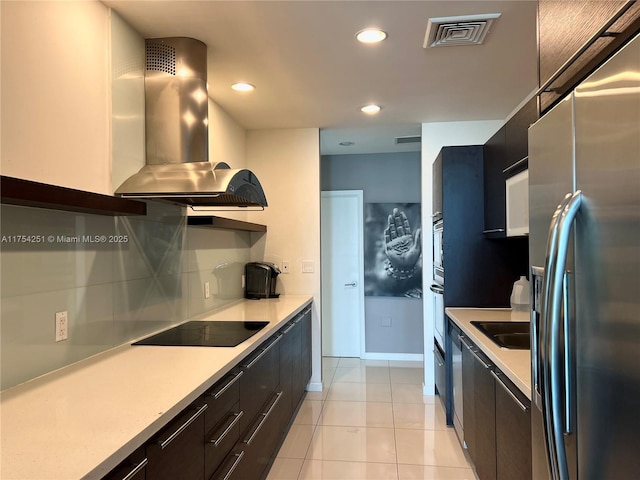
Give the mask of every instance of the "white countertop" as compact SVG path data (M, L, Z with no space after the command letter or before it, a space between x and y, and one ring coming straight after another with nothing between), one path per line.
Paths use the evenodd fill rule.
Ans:
M469 322L474 321L530 321L529 312L516 312L509 309L446 308L445 312L453 321L512 382L525 394L527 398L531 400L531 367L530 350L519 350L502 348L497 345Z
M101 478L222 377L243 358L311 302L312 296L288 295L277 299L243 300L225 308L198 316L196 320L259 320L271 323L237 347L180 347L123 345L54 372L1 392L0 414L1 422L1 455L0 476L3 480L20 479L73 480L83 478Z

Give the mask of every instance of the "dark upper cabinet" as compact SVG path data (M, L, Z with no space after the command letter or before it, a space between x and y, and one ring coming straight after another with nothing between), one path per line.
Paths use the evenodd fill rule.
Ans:
M484 233L492 237L499 237L506 236L505 193L504 175L502 173L503 169L507 167L505 142L506 130L506 126L499 130L488 140L484 146Z
M528 156L528 127L538 119L537 108L537 101L535 97L530 100L492 137L484 144L484 233L489 238L501 238L506 236L506 200L505 179L527 168L527 162L522 160Z
M607 33L599 37L582 52L559 77L550 84L549 92L540 95L540 108L543 113L574 87L627 40L640 29L640 3L627 0L592 1L575 1L539 0L538 5L539 64L540 85L542 86L592 38L604 29ZM617 11L629 7L616 21L615 17ZM604 27L613 22L609 28Z
M440 154L434 162L432 166L432 221L435 222L441 219L443 215L443 195L442 186L443 179L442 174L443 170L442 163L442 157Z
M524 158L528 156L528 127L538 119L537 108L537 102L535 98L532 98L506 123L505 128L505 161L507 164L505 168L511 167ZM520 169L516 168L508 170L507 175L509 176L517 173ZM527 165L521 164L520 170L525 169Z

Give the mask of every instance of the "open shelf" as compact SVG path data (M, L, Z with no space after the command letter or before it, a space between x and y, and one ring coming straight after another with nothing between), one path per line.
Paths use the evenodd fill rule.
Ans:
M0 176L0 189L1 203L6 204L41 208L81 213L111 216L146 215L146 204L138 201L46 184L5 176Z
M189 216L187 222L189 226L195 226L219 229L236 230L254 232L266 232L267 228L266 225L259 224L214 216Z

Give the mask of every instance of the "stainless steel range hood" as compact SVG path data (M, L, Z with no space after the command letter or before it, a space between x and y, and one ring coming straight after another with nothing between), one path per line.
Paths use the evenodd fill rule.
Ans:
M232 169L224 162L213 164L208 161L208 99L206 87L206 44L194 39L179 37L146 40L145 104L146 134L146 164L139 172L128 179L115 191L115 195L132 198L155 198L193 206L230 207L264 207L268 204L260 183L253 173L246 169Z

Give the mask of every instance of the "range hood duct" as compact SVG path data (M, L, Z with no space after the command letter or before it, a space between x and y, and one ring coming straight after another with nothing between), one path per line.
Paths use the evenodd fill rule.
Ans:
M192 206L207 207L264 207L268 204L260 183L253 173L246 169L232 169L224 162L213 164L208 161L208 98L206 86L206 44L194 39L181 37L146 39L145 104L146 164L139 172L128 179L114 192L117 196L142 199L161 199Z

